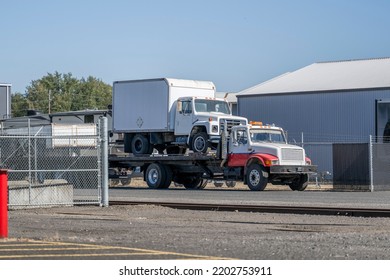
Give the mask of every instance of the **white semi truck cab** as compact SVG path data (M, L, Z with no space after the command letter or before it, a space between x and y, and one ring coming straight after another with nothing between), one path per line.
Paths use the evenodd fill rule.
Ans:
M292 190L304 190L308 183L308 174L315 171L316 167L311 165L311 160L307 157L303 148L295 145L288 144L282 128L268 125L264 126L261 122L251 122L250 124L237 126L233 127L229 135L224 158L225 158L224 165L234 172L244 174L244 182L253 190L263 190L268 183L276 184L289 185Z

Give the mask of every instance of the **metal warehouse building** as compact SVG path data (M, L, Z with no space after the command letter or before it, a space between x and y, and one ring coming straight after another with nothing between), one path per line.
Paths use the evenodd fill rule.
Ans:
M11 85L9 84L4 84L0 83L0 120L8 118L11 116Z
M370 135L383 137L387 121L390 119L390 58L381 58L377 59L355 60L315 63L296 71L285 74L237 93L239 114L251 120L260 120L264 123L273 124L283 127L287 131L289 142L303 143L314 164L318 164L320 172L327 171L332 174L337 163L335 156L335 149L343 149L343 145L335 148L335 144L350 143L368 143ZM362 160L366 161L366 150L362 155ZM356 154L351 147L352 154Z

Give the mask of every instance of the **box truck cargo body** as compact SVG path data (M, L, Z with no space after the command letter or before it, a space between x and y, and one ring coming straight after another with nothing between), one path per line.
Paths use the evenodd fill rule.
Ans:
M113 89L113 121L114 131L119 132L140 132L163 131L174 131L175 105L178 98L188 96L208 97L213 99L215 91L215 87L212 82L208 82L176 79L153 79L149 80L142 80L114 82Z
M156 79L125 81L118 81L113 83L113 109L112 113L113 131L117 133L124 133L125 151L137 154L150 154L155 147L160 153L166 149L176 153L182 151L186 146L197 152L205 152L212 143L216 144L220 136L222 119L234 124L247 124L247 119L231 115L228 104L225 99L215 99L215 86L213 82L162 78Z

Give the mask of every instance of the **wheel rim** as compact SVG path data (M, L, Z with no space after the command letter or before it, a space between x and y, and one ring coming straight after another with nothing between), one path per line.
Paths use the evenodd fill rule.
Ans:
M199 152L203 150L205 146L205 141L203 137L197 137L194 142L194 146L195 150Z
M142 147L142 142L140 140L136 140L138 141L135 141L134 147L136 151L137 152L141 151Z
M249 175L250 175L249 178L250 184L253 186L257 186L260 182L260 178L261 178L260 174L258 170L252 170Z
M155 169L151 169L148 174L148 181L153 184L156 184L158 180L159 176L158 175L158 171Z

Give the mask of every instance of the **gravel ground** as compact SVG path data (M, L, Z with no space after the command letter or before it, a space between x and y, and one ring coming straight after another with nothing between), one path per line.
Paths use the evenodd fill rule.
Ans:
M331 259L390 259L390 218L366 218L335 216L323 216L229 212L179 210L162 207L142 206L112 206L105 208L91 206L20 210L9 211L9 238L27 238L52 241L78 242L131 247L228 258L247 259L291 260L300 259Z

